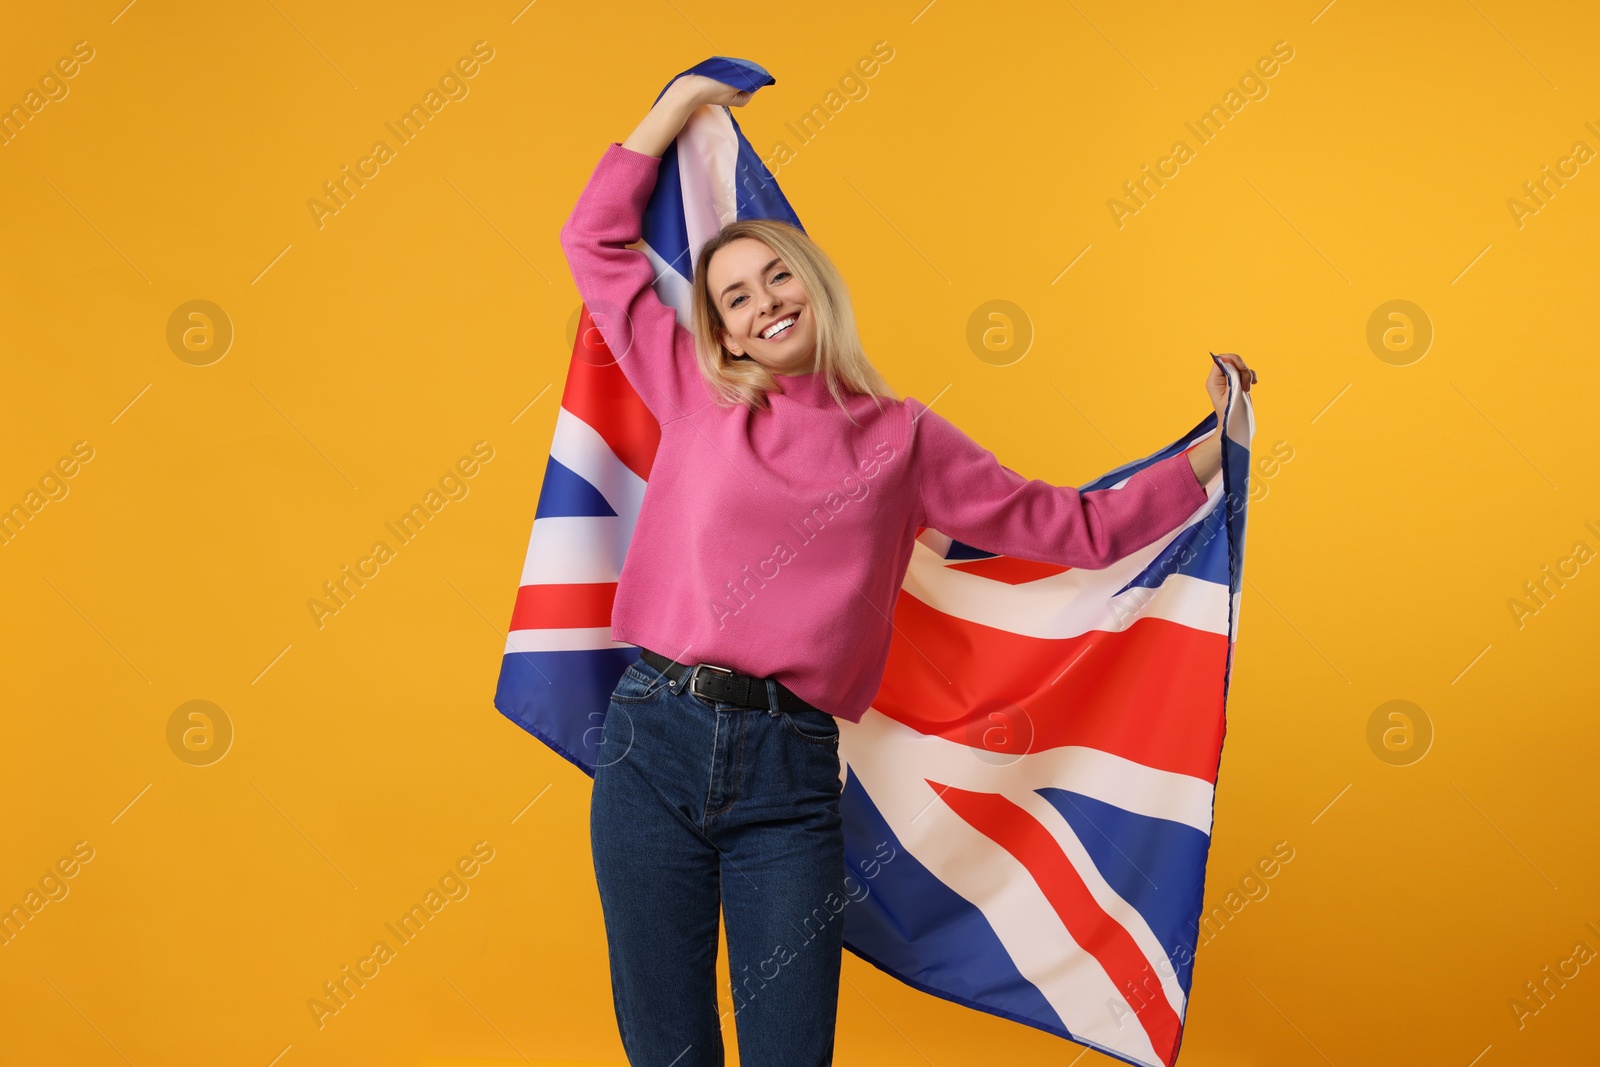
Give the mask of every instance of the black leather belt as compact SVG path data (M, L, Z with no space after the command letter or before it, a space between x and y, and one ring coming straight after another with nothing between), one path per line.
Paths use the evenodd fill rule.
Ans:
M641 659L676 682L685 672L693 672L689 685L692 692L709 700L729 703L748 708L769 709L767 679L737 672L727 668L704 663L691 665L677 662L651 650L641 647ZM787 712L820 711L774 679L779 709Z

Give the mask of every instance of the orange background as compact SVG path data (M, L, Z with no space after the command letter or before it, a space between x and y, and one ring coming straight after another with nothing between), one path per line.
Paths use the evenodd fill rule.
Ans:
M0 506L41 505L0 549L7 763L0 905L20 901L81 841L92 855L0 954L0 1062L95 1064L621 1063L587 838L588 780L492 708L496 674L568 361L576 299L556 234L608 141L624 139L669 76L713 53L754 58L779 78L736 116L762 154L789 142L777 179L851 283L868 352L900 392L930 401L1019 472L1074 486L1171 441L1207 413L1208 350L1239 352L1258 372L1256 454L1290 456L1258 476L1206 905L1238 909L1199 954L1182 1065L1569 1063L1592 1053L1600 995L1594 641L1600 619L1594 252L1600 204L1596 14L1588 4L1184 5L661 4L183 5L112 0L14 9L0 35L0 106L56 92L0 146L5 320ZM1101 1063L1063 1040L916 992L847 954L836 1061L842 1064ZM428 526L320 628L306 605L480 443L492 452ZM308 205L480 40L493 52L453 99L320 227ZM321 1028L306 1005L466 856L466 890ZM985 359L967 343L969 316L991 299L1020 307L1034 337L1022 359ZM168 343L173 312L194 299L216 304L234 331L226 354ZM894 52L807 144L787 131L882 41ZM1194 155L1120 225L1108 204L1181 138ZM206 700L227 755L199 766L173 715ZM1241 85L1265 87L1206 145L1184 127ZM46 77L80 40L93 54L58 85ZM1523 189L1549 166L1569 175L1538 204ZM1294 854L1269 880L1245 879L1282 841ZM1281 40L1293 54L1268 78L1245 77ZM1527 995L1582 944L1587 964ZM1373 316L1394 299L1415 305L1408 322ZM1524 588L1565 566L1540 604Z

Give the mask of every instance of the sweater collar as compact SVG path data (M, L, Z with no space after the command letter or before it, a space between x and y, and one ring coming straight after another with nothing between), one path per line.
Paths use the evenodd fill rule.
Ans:
M793 401L811 407L836 407L836 402L827 387L824 375L818 372L790 375L774 373L774 377L778 383L783 395Z

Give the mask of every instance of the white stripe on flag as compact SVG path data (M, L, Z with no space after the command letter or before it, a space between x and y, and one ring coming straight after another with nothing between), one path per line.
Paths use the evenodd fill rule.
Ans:
M1074 1036L1148 1065L1160 1063L1144 1029L1127 1018L1127 1002L1100 964L1073 939L1027 869L1006 850L954 813L923 780L923 776L952 785L950 774L941 778L936 759L921 763L923 753L912 755L879 735L854 746L849 766L903 847L947 887L980 909L1020 974L1034 984ZM853 734L852 723L839 721L847 742ZM961 758L976 766L987 766L969 753ZM863 721L882 717L870 709Z
M1132 937L1161 986L1174 1013L1183 1018L1186 999L1171 961L1164 947L1141 913L1126 900L1106 881L1071 825L1051 802L1033 790L1018 791L1009 797L1037 820L1051 833L1083 881L1098 905ZM1124 854L1122 858L1134 866L1135 872L1154 888L1154 884L1133 859ZM1135 985L1145 989L1146 976L1141 975Z
M702 246L738 217L735 175L739 141L726 108L709 106L696 109L677 139L677 158L690 262L676 265L679 274L692 276L694 260Z
M619 579L632 526L631 521L614 517L546 517L535 520L520 585L615 583Z
M1176 574L1155 588L1135 587L1114 597L1092 577L1098 572L1069 571L1017 586L940 565L936 559L921 565L914 559L903 584L907 593L942 613L994 629L1043 640L1072 639L1094 631L1123 632L1140 618L1162 618L1195 630L1221 634L1226 623L1227 587L1202 579Z
M1202 631L1221 633L1226 621L1228 590L1219 584L1174 573L1154 588L1138 587L1111 595L1138 575L1184 531L1201 522L1221 498L1221 475L1212 481L1208 498L1183 524L1155 542L1099 570L1075 568L1017 586L958 569L942 555L936 538L931 545L928 530L915 541L903 588L920 601L948 615L1004 631L1041 639L1068 639L1093 631L1121 632L1142 616L1162 618Z
M922 733L870 708L858 724L840 718L841 755L894 753L889 761L898 769L906 787L921 795L924 777L975 792L1004 793L1055 785L1140 815L1177 822L1210 835L1214 790L1210 783L1194 776L1152 768L1102 750L1080 746L1063 746L1015 756L987 752L941 737Z
M559 411L550 454L553 458L592 485L619 516L635 523L645 494L646 482L619 460L603 437L582 419L563 407Z
M628 642L613 641L610 624L602 627L572 628L554 628L510 631L504 653L555 651L584 651L611 648L621 648L632 647Z
M678 324L687 330L693 330L691 309L692 287L688 279L666 263L647 242L640 240L638 248L646 257L658 276L654 286L656 293L663 303L674 311Z

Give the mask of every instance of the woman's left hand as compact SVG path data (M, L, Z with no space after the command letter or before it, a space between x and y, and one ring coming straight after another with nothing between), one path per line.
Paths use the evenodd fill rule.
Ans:
M1223 368L1214 364L1206 383L1207 391L1220 420L1224 413L1228 390L1228 380ZM1218 353L1217 358L1234 366L1239 374L1242 390L1248 394L1252 385L1257 379L1256 373L1248 367L1238 355L1230 353Z

